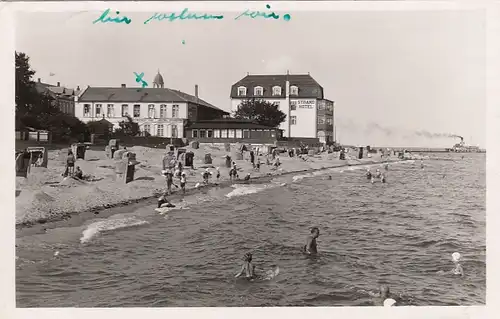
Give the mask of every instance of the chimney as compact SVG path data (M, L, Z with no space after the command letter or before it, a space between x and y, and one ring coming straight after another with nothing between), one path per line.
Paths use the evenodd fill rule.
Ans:
M57 87L60 87L60 82L57 82Z
M38 83L41 83L41 78L38 78Z
M196 83L195 88L195 96L198 100L198 86Z
M126 84L121 84L122 89L123 88L126 88Z

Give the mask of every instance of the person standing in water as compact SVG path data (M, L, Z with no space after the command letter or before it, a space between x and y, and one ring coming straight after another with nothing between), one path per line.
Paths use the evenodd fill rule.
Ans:
M464 272L462 267L460 263L461 256L460 253L456 252L455 251L452 255L452 259L455 265L455 267L452 271L453 275L459 275L463 277L464 276Z
M366 175L367 179L370 180L372 179L372 174L369 168L367 168Z
M186 173L184 172L181 173L180 182L180 186L183 192L184 195L186 190L186 188L185 190L186 182Z
M250 253L246 253L243 258L244 262L240 271L238 274L236 274L235 278L238 278L244 275L246 279L253 279L255 276L255 265L252 264L252 254Z
M318 227L314 227L312 228L311 229L311 234L307 239L306 245L304 247L304 252L309 255L318 253L317 248L317 244L316 239L320 236L320 232Z
M421 162L421 169L424 169L424 163L422 159Z

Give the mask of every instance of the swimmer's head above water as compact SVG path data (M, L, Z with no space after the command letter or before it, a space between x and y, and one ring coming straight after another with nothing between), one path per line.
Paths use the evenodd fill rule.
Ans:
M461 256L461 254L457 252L454 252L452 255L452 259L454 263L456 263L460 262Z
M313 237L314 238L318 238L320 236L320 232L318 227L312 227L311 229L311 233Z

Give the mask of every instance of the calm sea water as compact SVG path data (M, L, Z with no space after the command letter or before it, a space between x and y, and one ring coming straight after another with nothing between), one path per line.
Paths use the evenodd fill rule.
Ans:
M284 177L265 184L213 190L185 198L182 210L174 210L165 215L158 214L151 205L131 210L123 207L123 213L106 219L96 219L79 226L53 229L46 234L26 236L17 238L16 285L18 307L157 307L180 306L347 306L373 305L367 291L375 291L380 284L388 284L393 292L402 293L408 305L479 305L485 303L486 280L485 245L485 154L467 154L463 160L460 155L451 155L455 161L427 161L423 171L418 163L391 164L387 184L370 184L364 176L364 170L335 169L308 176ZM257 270L264 271L278 265L281 272L273 280L258 282L234 279L246 251L252 251ZM321 235L318 241L319 255L315 258L306 257L300 252L312 225L320 227ZM453 267L450 255L456 251L462 253L465 276L461 278L448 274Z

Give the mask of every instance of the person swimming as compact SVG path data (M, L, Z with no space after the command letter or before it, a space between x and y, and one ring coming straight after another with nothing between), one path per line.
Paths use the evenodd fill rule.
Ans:
M367 168L366 172L366 176L368 180L371 180L372 178L372 174L369 168Z
M387 172L389 169L389 163L385 163L384 166L384 168Z
M250 179L250 173L246 173L248 174L244 177L244 181L249 181Z
M382 183L386 183L386 178L385 174L381 174L380 180Z
M397 302L398 298L392 295L388 286L386 285L381 285L379 289L379 292L376 293L368 292L368 294L376 299L374 301L375 305L386 306L394 306Z
M246 253L243 258L244 262L241 269L239 273L235 275L235 278L238 278L244 275L246 279L253 279L255 276L255 265L252 264L252 254L250 253Z
M380 169L377 169L376 172L375 176L376 178L380 178L381 177L381 173Z
M461 257L460 253L456 252L455 251L452 255L452 259L455 265L455 267L452 271L453 275L457 275L464 276L464 272L462 267L460 263Z
M163 207L170 207L168 208L175 207L175 205L171 204L169 200L167 199L165 195L162 195L158 200L158 207L156 208L160 208L165 204L167 205Z
M314 227L312 228L311 229L311 234L307 239L306 245L304 247L304 252L309 255L318 253L317 248L317 244L316 239L320 236L320 232L318 227Z

